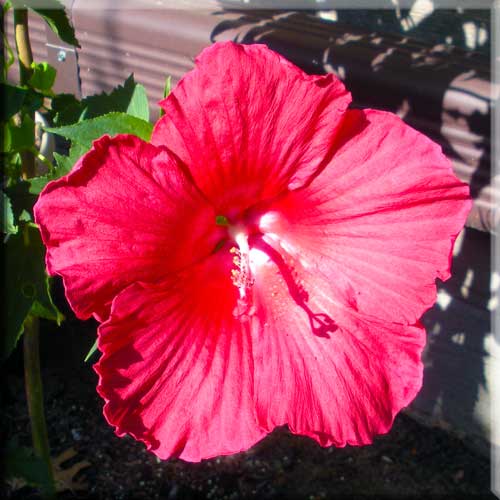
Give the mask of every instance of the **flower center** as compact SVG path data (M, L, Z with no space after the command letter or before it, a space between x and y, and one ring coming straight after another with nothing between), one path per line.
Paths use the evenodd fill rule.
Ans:
M234 243L230 248L229 252L233 255L233 263L234 267L231 271L231 279L239 294L236 305L233 311L233 316L241 321L248 322L256 315L256 308L254 304L254 294L252 288L260 266L265 266L272 262L280 273L291 298L307 314L312 333L320 337L327 337L338 329L335 322L327 313L311 309L309 303L309 294L304 288L299 277L294 270L293 248L284 241L279 242L279 249L274 248L272 244L265 239L267 233L268 238L272 235L261 229L265 218L269 219L275 215L269 213L261 215L258 224L255 216L240 217L236 223L231 223L226 216L216 216L216 224L227 228L227 234Z

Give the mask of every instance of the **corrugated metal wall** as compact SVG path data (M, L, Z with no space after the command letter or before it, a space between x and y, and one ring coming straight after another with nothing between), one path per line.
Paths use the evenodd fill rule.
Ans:
M158 112L155 104L161 97L166 75L172 75L174 83L193 66L194 57L213 41L233 39L247 43L265 43L311 73L335 72L345 81L354 98L354 105L391 110L401 115L405 121L440 143L453 162L457 176L470 183L475 199L475 205L468 221L469 226L490 231L497 224L500 216L495 209L490 181L490 127L492 94L499 91L490 84L489 59L483 55L477 56L460 49L437 47L396 35L364 31L351 25L330 22L309 13L223 12L219 10L175 10L171 9L129 10L92 10L81 6L81 0L76 0L73 7L73 19L82 48L78 52L83 96L110 89L133 72L137 80L146 86L154 112Z

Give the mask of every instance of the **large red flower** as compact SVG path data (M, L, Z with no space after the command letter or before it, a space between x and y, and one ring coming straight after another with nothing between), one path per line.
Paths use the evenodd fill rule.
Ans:
M98 391L105 400L104 415L119 435L130 434L163 459L174 455L192 461L247 449L275 427L287 423L292 432L309 436L323 445L369 444L376 434L387 432L397 412L412 401L422 384L421 354L426 334L417 320L436 299L435 278L448 279L452 246L470 208L467 186L458 181L438 146L388 112L349 110L350 95L333 75L309 76L264 46L221 43L206 49L169 97L161 103L165 114L155 126L151 144L132 136L101 137L67 176L47 185L34 210L47 250L47 272L62 276L68 300L78 317L99 319L98 345L102 355L95 368L99 376Z

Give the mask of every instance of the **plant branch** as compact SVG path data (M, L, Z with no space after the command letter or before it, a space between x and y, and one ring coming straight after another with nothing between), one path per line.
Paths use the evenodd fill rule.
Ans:
M35 155L36 159L37 159L46 166L49 172L53 171L54 167L54 165L52 164L48 158L47 158L35 148L32 148L30 151Z
M31 65L33 61L32 51L30 41L28 27L28 13L27 9L19 9L15 8L14 14L15 39L19 65L20 77L20 81L21 85L28 85L32 72ZM35 159L33 154L29 151L21 152L22 164L22 177L25 179L35 176ZM34 124L34 116L32 116L33 122Z
M39 323L38 318L29 314L26 319L24 325L23 345L24 349L24 366L25 386L32 433L33 447L38 457L42 459L46 467L47 481L46 491L43 492L45 499L54 498L55 494L54 479L50 455L49 443L44 411L43 394L40 365L39 346Z
M28 29L28 13L27 9L16 9L14 11L15 39L20 71L20 81L21 85L27 85L32 73L31 65L33 61L30 39Z
M55 498L55 489L54 476L50 456L50 449L44 411L43 394L40 366L39 341L39 319L29 313L24 322L24 334L23 339L25 387L32 434L33 446L35 452L45 465L47 481L42 490L42 495L47 499ZM28 28L28 14L27 9L14 9L15 40L19 66L21 85L29 86L29 82L32 72L31 66L33 59ZM22 161L22 177L26 179L35 176L35 155L30 151L25 151L21 153ZM35 131L33 127L33 136Z

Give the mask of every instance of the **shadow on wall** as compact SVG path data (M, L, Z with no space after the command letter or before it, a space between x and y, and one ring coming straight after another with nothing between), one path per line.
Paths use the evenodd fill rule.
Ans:
M234 18L222 20L211 33L212 42L230 39L242 43L264 43L309 73L319 74L333 72L342 79L353 95L353 107L372 107L396 112L409 124L442 145L444 152L453 162L456 173L470 184L472 197L479 200L468 222L486 233L467 227L457 241L452 279L439 285L439 302L421 318L428 332L428 343L424 358L425 365L424 386L411 409L428 423L439 424L472 437L483 451L487 452L490 423L490 390L486 369L489 359L484 340L491 334L490 305L491 260L489 231L494 223L488 210L479 207L489 204L487 196L490 180L490 129L491 107L490 94L489 11L436 10L412 25L409 21L411 12L391 10L340 10L321 13L309 11L233 11ZM476 39L473 43L464 26L475 26Z
M490 396L495 388L489 386L493 379L487 376L486 367L490 360L485 341L492 331L491 316L489 310L494 306L490 290L491 277L490 234L466 228L457 242L451 278L439 286L438 303L422 317L422 321L428 333L427 347L424 353L424 385L412 407L430 416L433 422L453 426L454 429L470 435L488 437L490 432Z
M230 39L242 43L264 43L309 73L319 74L333 72L343 80L353 97L353 107L372 107L395 112L409 124L441 144L446 155L453 161L456 174L471 185L471 193L474 198L484 197L488 208L481 209L477 203L468 221L478 229L491 230L493 222L490 217L491 203L488 190L484 191L490 185L490 126L491 118L489 34L489 11L468 11L436 10L404 33L400 21L409 17L409 13L401 11L399 20L396 10L343 10L322 12L302 11L232 11L234 18L227 20L227 10L219 12L226 17L211 31L212 42ZM461 49L467 43L463 25L475 26L475 33L481 33L481 52ZM456 41L460 46L448 44L444 40Z

